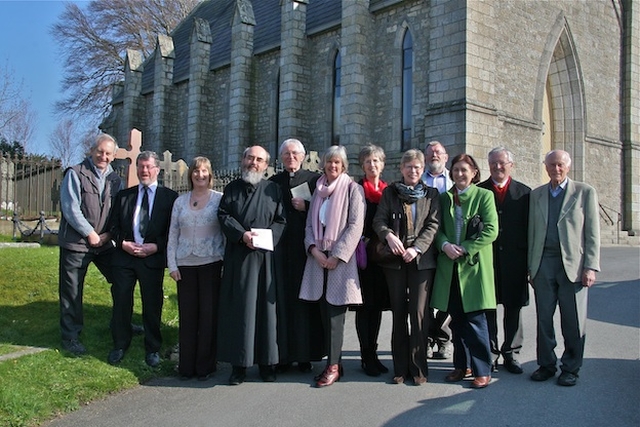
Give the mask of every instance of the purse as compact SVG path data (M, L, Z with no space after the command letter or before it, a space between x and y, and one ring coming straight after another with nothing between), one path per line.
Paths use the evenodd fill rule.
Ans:
M369 240L362 235L355 250L356 262L358 269L363 270L367 268L368 261L367 250L367 240Z
M467 224L466 235L465 240L475 240L479 238L484 228L484 224L479 214L474 214L469 220Z

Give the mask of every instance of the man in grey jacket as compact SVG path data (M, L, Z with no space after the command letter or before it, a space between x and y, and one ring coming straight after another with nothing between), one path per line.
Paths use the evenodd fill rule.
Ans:
M62 215L58 237L60 249L59 274L60 324L63 348L76 356L84 354L87 348L78 340L83 327L83 311L82 298L84 281L89 265L92 261L110 283L110 259L113 246L107 225L113 199L122 186L122 182L111 166L118 146L114 138L106 134L100 134L92 147L89 155L83 162L66 170L60 189L60 199Z

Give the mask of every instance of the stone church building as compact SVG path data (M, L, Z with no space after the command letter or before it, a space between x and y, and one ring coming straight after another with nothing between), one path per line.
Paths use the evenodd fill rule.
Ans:
M533 187L549 180L542 165L543 155L552 148L562 148L573 156L571 178L594 185L600 197L603 233L637 234L640 225L640 6L629 0L212 0L201 2L170 36L159 36L155 53L146 60L138 51L127 51L124 81L114 88L111 114L100 127L125 145L132 127L143 131L143 148L163 152L167 150L188 162L195 155L208 155L216 169L238 167L244 147L261 143L275 157L279 143L290 136L300 139L308 149L322 152L331 144L344 144L353 160L350 174L362 175L355 161L360 147L370 142L383 147L387 154L386 180L398 178L398 161L404 149L422 148L433 139L445 144L451 157L464 151L474 156L482 166L481 177L488 177L486 155L491 148L504 144L516 157L515 177Z

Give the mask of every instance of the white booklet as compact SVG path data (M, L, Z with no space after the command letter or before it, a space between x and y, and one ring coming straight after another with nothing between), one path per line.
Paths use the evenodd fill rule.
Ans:
M260 249L264 249L270 251L274 251L273 234L271 229L267 229L251 228L251 232L258 234L252 236L252 240L253 246Z
M311 200L311 194L308 183L304 183L290 189L293 198L300 198L304 200L309 201Z

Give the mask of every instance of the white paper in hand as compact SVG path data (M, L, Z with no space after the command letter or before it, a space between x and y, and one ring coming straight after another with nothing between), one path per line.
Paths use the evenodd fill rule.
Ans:
M252 240L253 246L257 248L272 251L274 250L273 235L271 229L266 229L252 228L250 232L258 234L253 235Z

